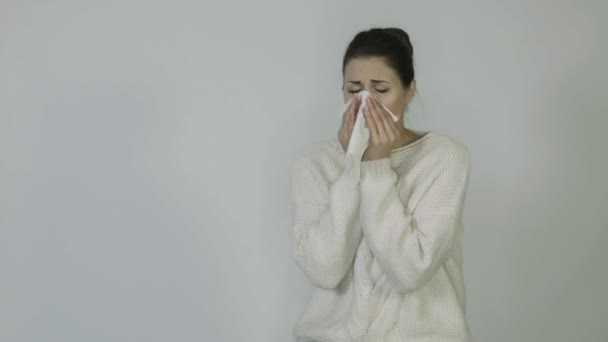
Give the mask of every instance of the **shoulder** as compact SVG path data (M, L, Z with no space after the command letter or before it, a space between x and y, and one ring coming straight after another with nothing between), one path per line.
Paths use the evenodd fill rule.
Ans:
M440 169L449 172L463 173L467 175L470 173L471 165L471 154L469 149L466 144L462 141L446 134L435 132L435 141L429 148L428 153L433 155L436 162Z
M471 156L470 151L466 144L460 140L443 133L435 133L438 137L439 143L437 147L441 155L449 160L470 163L470 158Z
M466 171L468 173L471 167L471 154L469 149L464 142L447 134L433 131L432 135L431 139L427 139L426 143L422 147L420 153L420 160L424 160L426 163L430 164L438 169L443 169L454 170L458 169Z

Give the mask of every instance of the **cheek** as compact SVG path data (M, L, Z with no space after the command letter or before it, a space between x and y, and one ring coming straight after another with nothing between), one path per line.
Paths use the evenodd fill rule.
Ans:
M381 96L379 97L382 103L392 112L396 115L397 115L402 112L404 107L403 108L402 101L399 101L395 96L391 96L387 95L385 96Z
M343 91L343 99L345 104L355 95L347 91Z

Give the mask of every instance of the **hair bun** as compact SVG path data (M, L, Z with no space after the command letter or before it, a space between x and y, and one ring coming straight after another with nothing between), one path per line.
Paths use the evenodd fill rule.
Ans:
M384 28L383 31L388 34L399 39L399 41L407 47L409 51L411 56L413 56L413 47L410 40L409 36L403 29L395 27L391 27L389 28Z

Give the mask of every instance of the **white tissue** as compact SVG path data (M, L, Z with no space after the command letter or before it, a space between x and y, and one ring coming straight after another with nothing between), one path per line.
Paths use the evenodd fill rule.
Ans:
M358 182L360 178L360 166L362 157L369 144L370 135L369 128L365 126L365 122L364 109L366 105L366 98L372 94L365 90L364 90L354 95L361 99L359 109L355 116L355 121L349 143L346 152L344 168L349 172L352 179ZM398 121L398 117L382 104L384 108L391 116L394 122ZM339 114L340 119L354 98L354 97L347 102L343 111Z

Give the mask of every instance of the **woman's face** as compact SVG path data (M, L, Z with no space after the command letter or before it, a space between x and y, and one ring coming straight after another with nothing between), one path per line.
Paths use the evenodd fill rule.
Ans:
M384 59L379 57L352 58L347 64L344 71L343 95L345 104L356 93L362 90L366 90L375 95L379 98L381 102L400 118L402 117L405 107L410 101L414 94L415 88L415 80L411 82L410 86L405 88L402 84L397 73L385 63Z

